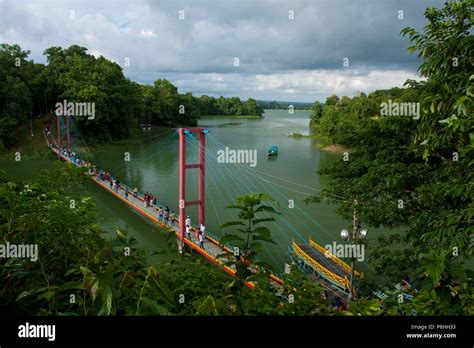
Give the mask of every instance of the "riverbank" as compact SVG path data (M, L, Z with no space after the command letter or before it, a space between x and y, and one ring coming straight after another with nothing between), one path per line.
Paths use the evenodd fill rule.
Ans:
M315 145L315 147L319 149L330 153L337 154L342 154L342 153L350 151L350 149L349 148L339 144L329 144L329 140L324 137L320 135L316 134L303 134L296 132L292 132L294 133L287 133L286 135L293 138L303 138L318 139L322 141L320 144Z
M336 144L331 145L322 147L321 146L321 150L326 151L331 153L340 154L345 153L343 152L348 152L350 149L342 145Z

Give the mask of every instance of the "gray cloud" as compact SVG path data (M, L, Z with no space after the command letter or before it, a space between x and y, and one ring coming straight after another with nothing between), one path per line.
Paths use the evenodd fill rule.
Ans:
M408 25L420 29L426 23L423 14L427 6L442 6L442 1L347 0L317 1L285 1L281 0L251 1L113 1L109 0L93 1L0 0L0 42L18 43L24 48L32 51L31 58L44 63L43 50L48 47L77 44L87 47L93 54L102 55L122 65L127 57L130 61L130 67L124 67L124 73L133 80L147 84L158 78L165 77L177 84L181 92L190 91L197 94L252 96L261 99L274 99L312 101L316 98L321 99L334 92L352 95L358 90L369 91L376 88L389 88L388 81L400 85L407 78L417 78L416 70L419 63L415 56L407 53L408 39L400 37L399 31ZM342 67L344 56L349 59L350 67ZM240 67L233 66L235 56L240 59ZM397 19L399 9L403 11L404 20ZM179 19L179 10L184 10L185 19ZM290 10L294 10L294 19L287 18Z

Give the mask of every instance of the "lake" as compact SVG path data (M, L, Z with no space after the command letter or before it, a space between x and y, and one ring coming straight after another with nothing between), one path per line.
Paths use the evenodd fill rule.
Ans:
M344 228L350 228L351 222L343 220L336 212L336 205L330 201L308 205L303 201L311 195L317 195L324 182L317 172L322 166L339 159L343 155L330 153L319 149L317 138L291 137L287 133L309 134L309 111L296 111L292 114L285 110L266 110L263 119L250 119L219 117L204 118L199 121L199 127L208 128L206 168L206 228L219 236L226 232L219 227L222 223L237 218L236 211L224 208L231 204L237 195L253 192L268 192L278 203L277 209L281 214L269 226L276 244L266 246L261 258L274 266L277 271L282 271L285 264L291 261L289 250L292 240L299 243L310 238L323 246L341 241L339 232ZM172 210L178 211L178 138L174 130L155 128L150 131L143 131L141 138L106 147L95 153L97 166L110 171L124 183L139 188L140 192L148 191L158 196L158 201L166 203ZM105 228L110 231L120 228L136 238L141 247L160 252L157 259L169 259L177 257L172 237L163 233L104 190L90 183L87 193L94 198ZM216 153L226 147L230 149L255 150L257 155L257 165L218 163ZM17 178L34 174L39 168L51 166L51 160L32 160L18 163L2 164ZM188 169L187 182L187 200L197 199L197 176ZM197 162L197 148L192 142L188 145L187 162ZM279 148L279 156L267 157L267 147L276 144ZM197 223L197 207L187 207L187 213ZM369 239L380 233L380 231L370 231ZM127 154L130 160L126 161Z

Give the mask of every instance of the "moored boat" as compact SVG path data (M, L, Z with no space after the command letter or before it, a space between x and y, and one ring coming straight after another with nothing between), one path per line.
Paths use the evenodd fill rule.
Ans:
M270 156L274 156L278 155L278 146L274 145L273 145L269 147L267 151L269 157Z

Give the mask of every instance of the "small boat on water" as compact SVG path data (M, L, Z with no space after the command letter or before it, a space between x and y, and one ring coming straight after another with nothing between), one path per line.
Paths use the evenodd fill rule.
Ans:
M274 156L278 155L278 146L274 145L273 145L269 147L267 151L269 157L270 156Z

